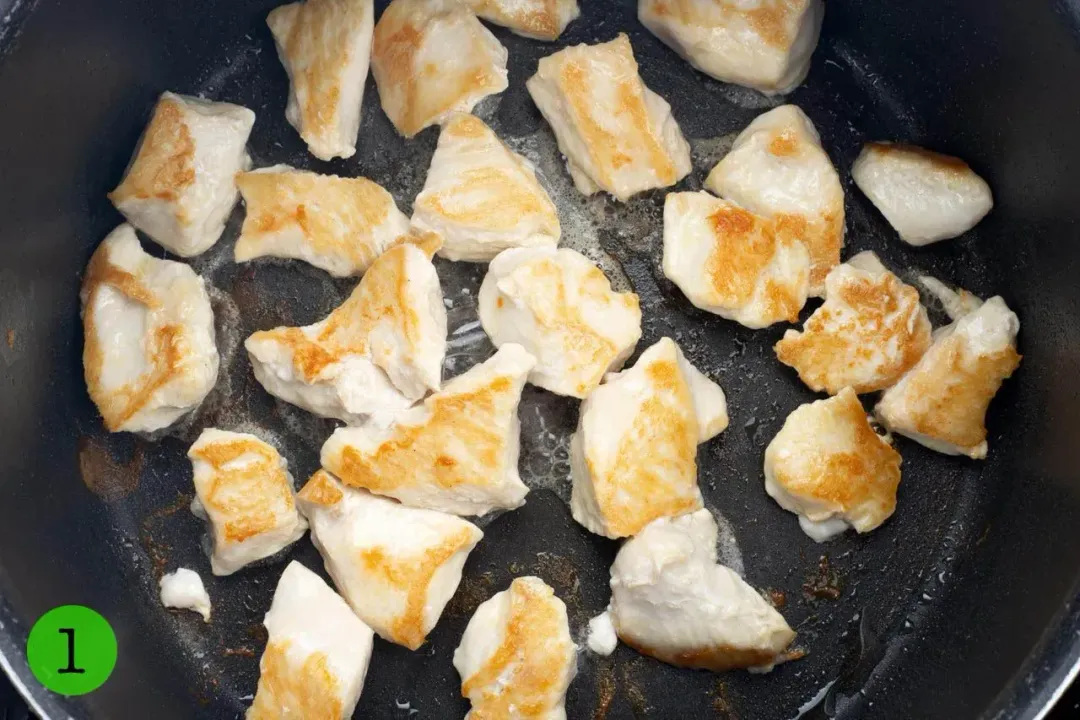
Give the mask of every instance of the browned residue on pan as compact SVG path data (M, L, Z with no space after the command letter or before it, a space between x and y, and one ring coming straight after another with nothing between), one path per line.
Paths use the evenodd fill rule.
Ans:
M249 658L253 658L256 656L256 652L253 648L245 646L234 648L226 648L221 652L225 656L237 656Z
M158 539L154 535L159 523L181 510L189 507L194 496L193 492L179 494L174 502L153 511L141 521L139 539L152 563L155 579L163 575L168 563L168 557L172 545Z
M6 334L6 340L8 345L10 349L14 349L15 344L16 340L16 334L15 329L9 328Z
M712 698L712 706L716 717L726 720L736 720L738 716L733 708L726 683L722 679L717 681L711 694Z
M582 602L578 572L573 561L565 557L546 552L542 552L537 555L535 568L537 574L552 585L558 595L565 603L571 625L581 625L589 619L589 615Z
M842 585L837 571L832 568L827 554L820 557L817 566L802 584L803 593L809 599L817 599L838 600L842 593Z
M766 598L771 605L778 610L784 608L787 601L785 591L770 588L765 591Z
M137 489L144 464L144 447L141 441L137 441L130 458L123 462L115 458L104 441L84 435L77 440L78 459L81 478L85 486L96 495L106 501L118 500L129 495Z
M490 598L494 593L494 581L491 572L485 572L477 576L464 575L457 591L446 606L444 612L449 616L454 617L471 616L479 604Z
M639 676L645 667L645 661L639 657L634 660L621 666L624 693L629 701L635 718L648 718L650 714L650 706L644 693L638 685L635 676Z
M616 691L616 680L613 665L609 662L598 667L596 675L597 693L597 699L596 708L593 714L593 720L605 720Z

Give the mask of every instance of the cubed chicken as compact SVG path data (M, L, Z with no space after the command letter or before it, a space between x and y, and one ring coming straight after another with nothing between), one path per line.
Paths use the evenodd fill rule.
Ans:
M143 251L133 228L125 223L114 230L95 251L84 275L81 293L84 340L83 360L88 391L110 431L152 432L169 426L200 404L216 383L219 361L216 347L213 311L203 279L184 263L154 258Z
M909 145L878 142L866 144L851 169L854 181L906 243L919 246L957 237L974 227L993 207L992 193L987 183L959 158L940 154Z
M696 452L699 443L707 441L726 428L728 421L725 396L721 388L693 367L673 341L665 337L644 352L632 368L610 376L581 404L579 426L571 441L572 496L571 507L573 518L594 533L613 538L631 536L657 518L682 514L703 507L697 480Z
M810 295L822 296L826 274L839 262L844 239L844 193L837 172L821 145L818 134L811 121L796 105L785 105L762 114L737 136L731 150L712 170L706 180L706 187L721 197L757 214L774 218L807 246L811 260Z
M786 651L796 635L780 614L734 571L718 563L717 549L718 528L709 510L702 509L673 518L658 518L622 545L612 566L610 615L619 639L637 651L672 665L718 671L742 668L766 669L789 658Z
M267 23L274 37L278 53L290 80L290 89L285 118L299 133L313 155L323 160L353 157L360 123L363 94L369 67L374 21L374 5L372 0L306 0L281 6L269 13Z
M719 80L751 87L769 95L789 92L799 85L807 75L812 54L817 44L824 14L824 3L820 0L638 0L638 16L643 25L697 69Z
M666 101L643 84L628 36L620 33L613 41L599 44L568 47L540 60L537 72L525 84L536 105L553 130L571 176L578 190L587 196L604 190L623 202L641 191L672 186L692 170L689 147Z
M190 257L204 252L217 242L238 197L234 176L249 165L246 144L255 120L255 114L249 109L228 103L212 102L165 92L160 98L121 183L107 196L129 222L163 247L179 256Z
M453 658L453 663L462 680L462 695L470 700L472 707L465 720L505 719L510 720L565 720L565 694L577 671L576 647L570 635L566 606L545 582L537 577L526 576L514 579L508 589L500 592L478 606L468 624Z
M287 566L278 583L270 610L263 621L269 638L260 662L260 677L253 703L246 713L246 720L279 720L292 719L347 720L352 717L362 691L373 647L373 632L321 578L301 564L294 561Z
M297 170L283 164L237 175L237 183L245 201L246 215L234 252L236 263L263 257L299 259L339 277L363 274L374 260L409 230L408 219L397 207L391 195L379 185L364 178L344 178Z
M522 389L535 361L520 345L505 344L493 357L448 382L442 390L428 397L423 404L397 414L388 426L372 423L356 428L340 428L322 445L321 464L346 484L397 499L407 505L462 515L482 515L495 508L510 509L523 505L528 490L518 474L520 424L517 415Z
M437 623L446 604L457 590L466 558L484 534L476 526L456 516L431 510L410 508L364 490L345 487L327 471L321 470L315 473L298 495L299 508L310 520L312 540L322 555L326 569L338 589L359 617L384 639L415 650L423 644L427 635Z
M347 300L322 321L305 327L281 327L252 334L245 343L257 379L269 393L318 415L357 424L372 416L406 409L431 390L439 389L446 344L446 313L438 277L428 253L434 249L407 242L392 248L377 259Z
M159 582L160 598L163 606L167 608L190 610L199 614L203 617L204 622L210 622L211 612L211 601L200 576L194 571L187 568L178 568L175 572L164 574Z
M577 0L464 0L478 16L492 23L506 27L516 34L537 40L554 41L559 37L569 23L581 15Z
M764 466L766 492L785 509L798 515L800 528L815 541L824 542L851 528L862 534L881 526L895 511L897 490L901 477L901 457L887 439L876 434L855 392L850 388L844 388L834 397L802 405L789 415L781 429L765 449Z
M966 303L959 299L952 310L967 311L951 324L935 332L933 343L917 364L895 385L884 393L875 410L877 416L890 430L910 438L936 451L950 455L965 455L974 459L984 459L988 450L985 418L990 402L1002 384L1019 366L1021 358L1015 347L1020 322L1001 297L994 297L978 305L971 301L976 299L968 293Z
M384 111L402 136L410 138L428 126L441 124L458 112L469 112L483 98L507 89L507 51L466 5L456 0L393 0L383 13L375 29L371 65Z
M775 347L778 360L796 369L803 382L813 390L834 395L849 386L857 393L867 393L893 386L922 356L931 344L931 325L916 289L904 283L884 267L872 252L867 251L834 268L826 278L825 302L807 319L802 331L788 330Z
M697 307L755 329L783 321L794 322L807 299L811 264L809 252L787 223L760 216L704 192L668 193L665 199L663 241L663 271Z
M606 373L619 370L634 350L641 335L641 314L637 294L614 292L605 274L586 257L571 249L534 248L507 250L493 260L479 292L479 317L485 331L498 348L509 342L521 345L538 360L529 377L529 382L561 395L584 398L598 386Z
M306 520L298 512L294 498L293 480L285 460L274 447L254 435L207 428L187 452L192 464L196 495L191 511L210 522L212 542L211 568L215 575L229 575L251 563L274 555L300 538L308 527Z
M456 114L443 126L423 189L414 202L412 224L414 228L438 233L444 239L440 255L451 260L487 262L507 248L545 246L555 248L562 234L555 205L537 179L532 164L522 156L510 150L482 120L471 115Z

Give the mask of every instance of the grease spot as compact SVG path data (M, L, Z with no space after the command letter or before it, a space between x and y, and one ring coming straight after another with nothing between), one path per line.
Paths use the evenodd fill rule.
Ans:
M78 460L80 475L85 486L102 500L114 501L128 496L137 489L145 460L143 443L136 442L128 458L124 460L115 458L107 445L99 439L83 436L78 439L77 444Z

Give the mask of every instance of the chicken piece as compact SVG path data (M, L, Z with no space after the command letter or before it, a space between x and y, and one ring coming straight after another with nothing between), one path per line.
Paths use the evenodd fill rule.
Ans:
M213 550L210 567L215 575L229 575L255 561L272 556L300 538L308 527L306 520L298 513L294 499L293 481L285 460L274 447L253 435L206 428L187 452L192 464L196 496L192 503L192 513L208 520L212 528Z
M446 344L446 314L437 273L429 258L433 248L404 243L393 247L377 259L347 300L322 321L305 327L281 327L252 334L245 343L257 379L270 394L324 417L337 418L353 425L364 421L368 416L407 409L430 390L439 389Z
M1019 366L1021 358L1016 349L1019 320L1000 297L995 296L934 333L933 344L916 365L895 385L883 394L874 412L884 425L892 431L908 437L933 450L950 455L965 455L973 459L984 459L987 452L985 417L990 402L1002 384ZM953 311L963 309L964 303L959 300ZM970 307L974 298L968 294L966 304Z
M672 516L702 508L702 498L697 482L696 450L699 443L707 441L726 428L728 421L724 391L690 364L673 341L665 337L644 352L632 369L611 376L582 403L578 428L571 441L572 496L571 507L573 518L591 531L614 539L635 534L656 518Z
M510 150L483 121L471 115L454 114L442 129L423 189L414 202L412 226L421 230L437 232L444 240L440 254L451 260L488 262L506 248L545 246L555 247L560 239L561 231L556 208L548 194L537 180L532 163Z
M663 273L672 280L696 307L755 329L783 321L794 322L807 299L810 274L810 256L805 246L786 223L759 216L704 192L668 193L665 199L663 243Z
M987 183L961 159L932 152L915 146L880 142L866 144L852 167L852 176L859 189L868 197L905 242L911 245L920 246L959 236L974 227L993 207L992 193Z
M170 608L191 610L200 614L205 622L210 622L211 612L211 602L200 576L194 571L187 568L179 568L175 571L164 575L159 581L160 593L160 599L164 607Z
M820 0L638 0L638 17L643 25L697 69L719 80L754 88L768 95L788 93L800 84L808 73L812 54L817 45L824 13L824 3Z
M931 344L931 325L916 289L904 283L884 267L873 253L867 251L834 268L826 278L826 302L809 317L801 332L789 329L775 347L778 360L796 369L803 382L813 390L834 395L849 386L857 393L867 393L893 386L919 359Z
M799 515L799 523L804 532L817 542L825 542L852 527L862 534L881 526L895 511L897 490L901 477L901 457L888 440L875 433L855 392L850 388L844 388L834 397L798 406L787 418L781 429L765 449L764 466L766 492L785 509Z
M622 545L611 568L611 618L620 640L638 651L672 665L718 671L740 668L770 669L775 664L791 658L784 653L796 636L781 615L734 571L718 563L717 549L718 527L709 511L702 509L673 518L659 518Z
M253 703L246 713L246 720L275 720L292 719L347 720L351 718L362 691L373 647L373 632L320 577L294 560L287 566L278 583L270 610L263 619L268 635L267 645L260 661L260 677Z
M579 17L580 13L577 0L464 0L479 17L492 23L506 27L516 34L529 38L546 41L554 41L560 36L570 22Z
M501 92L507 88L507 51L466 5L455 0L393 0L383 13L375 27L373 52L371 62L383 109L400 134L409 139L428 126L441 124L457 112L469 112L484 97Z
M237 183L244 198L247 212L234 252L236 263L266 256L302 260L337 277L359 275L366 271L373 261L409 230L408 218L397 208L391 195L379 185L364 178L344 178L313 173L280 165L238 174Z
M94 253L84 275L80 297L85 340L83 358L87 388L109 431L151 432L169 426L200 404L214 386L220 361L216 347L213 312L203 279L183 263L154 258L143 251L133 228L124 223L111 232Z
M435 511L410 508L360 489L347 488L325 470L319 470L298 494L299 507L311 522L311 538L323 557L326 569L339 590L359 617L384 639L416 651L437 623L445 606L458 587L466 558L484 534L476 526L455 516Z
M565 720L565 696L570 683L576 675L576 647L570 636L566 606L545 582L536 576L514 578L509 587L479 605L468 624L453 658L453 663L462 680L462 695L470 700L472 707L465 720L480 720L502 718L509 720Z
M568 47L540 60L537 72L525 83L530 95L555 134L559 149L567 159L567 167L577 189L587 196L604 190L623 202L641 191L672 186L692 170L689 147L665 100L643 85L628 37L620 33L614 40L606 43Z
M321 465L347 484L397 499L407 505L462 515L482 515L495 508L511 509L522 505L528 490L517 473L521 431L517 411L526 377L536 362L520 345L505 344L493 357L448 382L441 391L427 398L423 404L397 414L388 428L372 424L354 428L340 428L322 445Z
M561 395L585 398L599 385L605 373L619 370L634 350L641 335L641 313L637 294L614 292L602 271L583 255L571 249L532 248L507 250L493 260L478 295L479 315L483 328L497 348L509 342L520 344L538 360L529 377L529 382Z
M319 159L348 158L354 155L360 122L363 96L369 66L374 22L373 0L306 0L281 6L268 13L267 23L274 37L279 57L289 77L290 89L285 117L307 144L311 153Z
M811 121L796 105L785 105L762 114L737 136L730 152L712 170L706 180L706 188L752 212L773 218L807 246L811 260L810 295L822 296L826 275L839 261L844 239L844 193L836 171L821 145L818 134Z
M213 102L166 92L161 96L121 182L107 197L132 225L148 235L161 246L181 257L191 257L204 252L217 242L238 197L234 176L250 164L246 144L255 120L255 114L250 109L227 103Z

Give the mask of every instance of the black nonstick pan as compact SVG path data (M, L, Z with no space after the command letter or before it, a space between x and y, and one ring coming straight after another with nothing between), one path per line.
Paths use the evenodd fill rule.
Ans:
M678 670L621 647L608 659L582 652L567 704L569 718L1036 718L1044 713L1080 663L1080 254L1080 10L1074 0L828 1L822 36L807 81L787 97L810 115L846 186L847 255L869 248L906 278L925 271L984 296L1001 294L1020 317L1023 365L990 407L990 455L984 463L945 457L900 438L903 476L896 515L876 532L817 545L763 492L762 452L790 410L814 397L770 352L783 326L754 332L694 309L660 271L661 192L642 194L623 206L601 195L587 200L572 190L548 128L523 88L539 59L557 47L629 34L646 84L668 100L694 151L694 172L678 188L696 189L737 131L780 100L714 81L693 71L640 25L632 2L582 0L583 12L554 47L493 29L510 51L510 89L476 109L514 148L532 158L561 209L564 237L642 297L645 347L668 334L727 392L732 426L700 452L700 485L723 530L722 555L756 587L776 591L807 655L765 676ZM49 718L233 718L241 716L255 689L263 619L284 560L216 579L208 571L200 523L187 509L193 491L185 449L205 425L258 431L282 446L297 477L306 479L333 424L273 400L258 385L238 341L256 329L313 322L339 302L353 286L300 263L233 264L229 258L244 209L238 207L220 244L191 263L211 284L224 369L216 389L197 414L158 439L106 433L82 383L78 286L91 250L121 220L104 196L118 181L158 94L165 89L244 104L258 114L249 149L257 166L278 163L373 179L388 188L406 214L423 182L438 130L405 141L393 131L369 79L357 154L347 162L314 160L283 116L288 86L264 18L279 1L0 0L0 650L6 669L40 715ZM589 618L606 606L608 569L618 546L586 532L569 517L568 438L576 423L578 403L529 387L522 402L522 475L533 489L524 508L490 519L456 596L426 645L414 653L378 640L357 718L455 718L468 711L450 657L474 608L518 575L539 574L565 599L579 641ZM997 207L972 233L922 249L905 246L850 181L849 169L863 141L904 140L963 157L992 184ZM40 613L68 602L91 606L110 620L120 644L113 677L93 694L65 699L38 686L24 660L26 633ZM457 374L492 351L474 317L482 266L439 262L452 327L446 374ZM201 570L215 604L214 623L161 608L156 579L179 564ZM321 560L305 539L289 555L321 571Z

